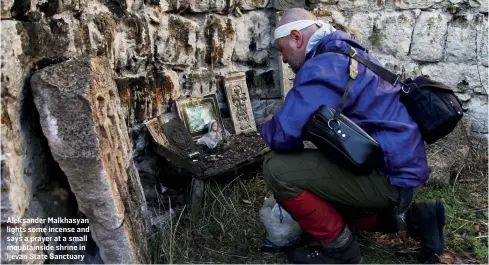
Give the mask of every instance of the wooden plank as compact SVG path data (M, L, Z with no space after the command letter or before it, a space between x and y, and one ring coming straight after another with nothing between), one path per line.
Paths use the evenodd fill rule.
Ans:
M244 72L228 74L224 79L225 83L225 91L229 108L235 131L236 135L244 133L256 132L256 126L254 118L250 99L245 76Z

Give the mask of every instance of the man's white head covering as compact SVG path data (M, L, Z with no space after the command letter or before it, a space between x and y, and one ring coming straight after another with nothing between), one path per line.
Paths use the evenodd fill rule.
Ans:
M291 33L292 30L297 30L299 31L308 27L314 24L321 28L322 28L328 25L324 22L319 20L299 20L288 23L287 23L276 28L274 32L274 40L287 36Z
M336 30L332 25L319 20L297 20L283 25L276 28L274 32L274 40L290 35L292 30L297 30L299 31L308 27L315 24L320 28L311 37L308 43L306 50L306 55L310 51L315 44L324 36L333 32Z

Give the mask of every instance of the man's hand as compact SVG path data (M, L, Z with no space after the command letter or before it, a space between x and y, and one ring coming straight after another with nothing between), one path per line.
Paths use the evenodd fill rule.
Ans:
M273 114L268 115L264 120L264 123L267 122L273 118Z

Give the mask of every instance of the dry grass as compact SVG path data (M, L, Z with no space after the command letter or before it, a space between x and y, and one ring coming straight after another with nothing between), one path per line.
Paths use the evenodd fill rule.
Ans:
M208 183L205 193L205 202L200 216L192 218L186 206L177 206L177 213L166 226L150 238L153 263L225 263L229 264L244 263L287 263L285 254L260 252L260 248L266 236L264 227L258 215L265 197L270 195L262 178L256 171L245 179L237 178L225 184ZM471 147L471 159L464 161L462 168L457 170L454 183L450 186L428 185L419 189L418 199L436 199L443 198L447 201L448 215L446 230L447 237L446 254L455 256L462 262L487 261L488 234L487 197L487 157L481 157L479 152L473 152ZM418 263L414 257L418 244L410 239L406 233L383 235L379 233L362 233L357 233L365 263L395 263L399 264ZM165 206L172 202L165 201Z
M186 209L175 216L173 221L158 233L154 234L150 240L153 263L255 263L286 263L285 255L277 253L266 253L259 251L266 234L258 213L267 194L266 186L262 178L257 177L247 181L237 178L223 186L216 183L209 183L205 192L205 205L200 216L193 218Z

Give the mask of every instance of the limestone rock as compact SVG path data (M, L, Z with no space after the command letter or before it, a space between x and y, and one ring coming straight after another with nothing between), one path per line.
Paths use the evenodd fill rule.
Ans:
M81 26L78 43L83 44L84 54L88 54L92 56L103 55L109 58L112 54L114 40L118 26L117 21L107 8L97 2L90 4L81 15L80 22Z
M402 9L418 9L416 8L425 9L431 7L436 4L441 2L444 0L402 0L398 1L394 1L394 4L397 8Z
M272 0L240 0L239 3L240 6L242 10L246 10L247 11L257 9L264 8L268 6Z
M489 1L487 0L478 0L480 4L480 7L478 11L481 13L488 14L489 12Z
M207 94L219 92L219 77L214 74L204 70L198 70L200 71L195 71L188 73L182 74L182 95L194 97L202 96Z
M196 61L195 55L196 47L197 23L191 20L175 15L170 15L164 18L161 25L159 26L155 43L156 47L156 60L162 63L179 67L193 66Z
M163 72L157 72L151 75L144 76L120 78L116 79L121 105L123 115L128 125L131 126L144 121L153 117L158 116L165 112L168 108L170 103L180 97L181 91L177 73L171 70L167 70Z
M484 19L481 24L477 26L480 30L476 29L478 39L477 43L478 43L477 49L478 53L478 62L487 67L489 66L488 43L488 31L489 33L488 24L488 20Z
M281 56L279 58L279 67L280 85L282 89L282 96L285 98L287 94L293 87L294 82L295 78L295 74L294 73L288 64L284 64L282 61Z
M267 98L280 98L282 95L281 87L278 81L277 71L271 70L260 72L256 70L250 70L246 72L246 80L249 91L251 97L255 97L264 99Z
M457 92L470 92L471 90L475 92L487 95L488 85L487 68L479 66L480 69L475 65L448 63L440 63L436 64L430 64L421 66L421 71L423 75L428 75L433 79L444 83L450 86Z
M380 34L377 39L369 39L374 35L373 32L374 26L379 17L377 14L362 14L364 13L359 14L355 13L351 18L349 24L348 22L348 27L355 30L357 33L356 39L366 48L371 49L371 47L377 44L377 41L380 41Z
M469 0L467 1L470 7L475 8L479 8L478 12L485 13L489 12L488 11L488 1L486 0Z
M18 218L23 216L28 208L31 194L29 194L28 185L24 177L24 168L26 144L22 131L21 124L21 105L24 100L23 86L26 75L24 67L21 60L23 54L21 37L18 32L21 27L21 23L10 20L3 20L0 22L1 28L1 68L1 73L2 95L1 99L2 107L1 119L2 127L1 125L2 143L1 141L2 155L1 159L2 167L2 205L1 209L2 217L2 223L6 222L8 217L14 217Z
M309 1L312 2L317 2L318 4L331 5L335 4L339 1L337 0L316 0L314 1Z
M442 13L436 12L422 12L416 21L413 34L413 39L411 49L411 57L415 60L425 62L437 62L442 59L445 42L444 36L447 34L448 22L450 18Z
M402 74L404 68L404 73L406 78L411 77L415 77L421 75L421 71L418 64L414 63L411 61L405 61L397 59L395 57L388 55L379 54L375 52L369 53L380 62L383 67L392 72L398 74Z
M40 246L43 242L7 242L5 237L13 235L5 230L7 226L15 226L7 223L8 218L44 218L58 216L72 218L75 203L69 192L69 187L63 185L63 176L55 164L51 164L46 151L47 147L43 143L41 130L37 123L34 106L29 95L29 87L24 83L28 73L25 64L26 57L22 50L22 28L20 23L10 20L2 20L0 24L2 29L0 38L1 60L2 105L1 122L1 135L2 139L1 146L2 153L1 162L1 201L2 245L2 263L18 263L18 260L8 261L5 255L7 246ZM42 251L9 251L8 254L43 254ZM20 227L29 228L42 228L41 224L24 224ZM40 236L40 233L24 232L15 236ZM42 263L43 259L37 259L23 260L23 262ZM49 245L54 247L60 242L49 242ZM50 225L54 227L64 227L64 224ZM51 233L47 236L54 235L58 237L59 233Z
M246 62L251 64L264 65L268 62L268 53L272 39L271 34L270 21L266 13L262 12L252 11L245 14L236 21L236 43L232 59L238 62Z
M226 9L227 5L225 0L204 0L200 1L189 1L190 11L198 13L210 11L215 12L220 12Z
M35 73L31 79L34 101L39 112L42 128L54 158L66 175L81 211L89 218L91 231L95 241L101 250L101 256L105 263L147 263L146 231L147 227L145 202L139 178L132 159L132 144L129 138L120 106L120 101L108 62L102 57L92 60L82 59L69 61L45 68Z
M379 50L385 54L392 55L398 58L405 58L408 54L411 43L411 38L415 22L414 18L412 13L408 12L396 13L398 12L389 12L382 15L374 28L372 35L370 36L370 40L375 50Z
M456 176L463 166L465 160L469 154L470 140L470 119L466 114L454 130L448 135L434 143L426 146L428 161L430 172L430 181L435 181L444 184L448 184L455 179Z
M79 11L85 8L87 4L88 1L86 0L65 0L63 1L59 1L58 3L57 14L62 13L65 11Z
M337 6L338 4L338 9L341 11L358 11L369 10L374 11L381 10L385 9L385 0L374 1L364 0L339 0Z
M253 110L253 112L257 127L261 127L263 125L264 121L264 120L268 115L273 114L278 110L282 103L282 99L252 99L251 102Z
M488 100L487 96L481 95L474 95L469 100L466 105L469 110L468 116L469 115L472 117L471 128L470 128L472 132L486 134L489 132L488 125L488 117L487 113L488 105Z
M131 14L126 17L123 24L122 22L119 26L119 30L115 33L113 45L114 63L114 68L119 75L130 75L145 74L147 71L146 67L148 63L152 61L153 49L151 45L149 25L144 15L135 15Z
M181 95L182 93L178 74L174 71L170 70L165 70L164 73L163 79L163 83L161 88L162 92L162 99L167 102L167 104L178 99Z
M451 22L448 29L448 34L446 42L446 60L448 61L462 63L475 62L476 58L477 43L477 39L478 29L481 34L480 30L483 25L477 25L472 19L472 17L465 17L458 19Z
M23 40L23 48L25 55L34 59L37 60L44 58L76 57L87 51L89 43L88 35L83 35L89 31L84 31L83 27L80 26L80 22L69 13L65 13L61 14L57 14L47 21L48 20L42 20L36 23L22 23L23 28L22 32Z
M230 17L226 17L215 15L211 15L206 19L205 34L209 44L207 48L207 52L205 54L205 62L213 67L218 65L225 66L230 65L236 40L236 22Z
M11 18L11 9L14 4L14 0L1 0L0 5L1 3L0 12L0 19L6 19Z
M185 10L189 8L190 1L186 0L166 0L167 3L169 7L168 6L168 11L176 12L177 11ZM154 0L153 0L151 1L156 1ZM161 1L163 0L159 0Z
M300 8L304 8L306 5L306 1L304 0L295 0L297 1L291 0L270 0L273 1L273 7L277 10L287 10L293 8L299 7Z

